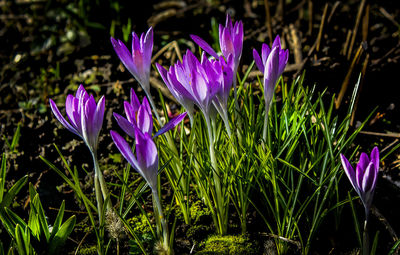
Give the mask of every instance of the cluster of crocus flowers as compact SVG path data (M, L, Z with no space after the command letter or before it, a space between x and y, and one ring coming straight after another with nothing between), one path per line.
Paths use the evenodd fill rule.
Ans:
M253 49L253 56L256 64L258 68L263 74L264 100L265 98L265 120L263 134L263 139L266 140L266 133L268 122L268 115L273 96L277 82L279 78L282 74L285 68L288 61L289 51L281 48L280 36L277 36L274 41L271 48L266 44L262 44L261 57L255 49Z
M153 47L153 30L151 26L146 34L142 33L139 40L138 35L134 32L132 32L132 51L130 52L123 42L119 39L117 40L111 37L111 42L114 49L120 59L124 65L140 84L145 91L147 95L150 95L150 82L149 84L150 77L151 59Z
M242 21L236 22L233 24L230 16L227 13L225 25L219 24L219 43L222 54L227 61L231 55L233 63L232 69L233 73L232 80L234 90L234 94L236 106L238 109L238 105L236 99L236 72L237 72L242 53L244 36L243 25ZM194 35L190 35L194 42L199 45L203 50L216 59L220 58L219 57L215 50L204 40L198 36Z
M377 179L379 170L379 151L377 147L374 147L369 158L366 153L362 153L359 160L355 170L353 168L345 156L341 154L341 162L346 174L350 181L353 187L361 199L365 209L366 216L367 218L371 206L374 194Z
M95 172L94 183L95 181L95 189L99 216L101 219L101 213L104 200L106 200L108 193L107 187L98 163L97 158L98 138L103 122L105 106L105 99L103 95L97 104L93 96L88 94L82 85L80 85L75 95L68 95L65 104L66 113L69 120L69 122L63 117L54 101L50 99L50 105L53 112L56 117L65 128L82 138L92 154ZM108 209L110 208L111 204L107 204Z
M163 215L161 203L159 197L157 186L158 164L158 154L156 145L153 140L156 137L170 130L183 120L187 113L180 114L165 125L152 137L153 123L151 109L146 97L143 100L141 105L133 89L131 89L131 98L130 102L124 102L126 118L114 112L114 116L121 128L130 136L135 138L135 144L136 158L131 147L126 140L115 131L110 131L112 139L119 150L124 157L145 180L151 188L158 215L157 221L160 221L163 229L162 246L164 250L168 255L172 251L169 247L169 236L167 224Z
M233 60L231 55L226 62L222 56L215 59L209 60L204 53L200 62L191 51L187 51L183 58L183 60L170 67L168 71L160 65L156 64L158 70L163 80L171 92L175 97L187 111L193 124L194 105L197 105L202 112L207 122L212 115L213 106L217 109L223 119L229 131L227 108L229 93L232 86L233 66Z

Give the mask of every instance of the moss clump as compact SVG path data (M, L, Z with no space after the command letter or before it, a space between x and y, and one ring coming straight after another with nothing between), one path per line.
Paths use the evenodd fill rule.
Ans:
M230 255L257 254L256 246L253 242L249 240L248 236L244 235L238 236L212 236L202 243L203 249L195 254L200 255L207 255L216 254L221 255L228 254Z

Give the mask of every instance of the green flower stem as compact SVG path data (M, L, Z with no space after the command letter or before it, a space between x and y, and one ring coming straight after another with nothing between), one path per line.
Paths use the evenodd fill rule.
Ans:
M153 199L155 206L156 206L155 211L155 217L159 216L158 217L158 221L156 221L161 223L162 231L162 239L163 247L166 252L166 254L173 254L173 252L171 248L170 250L169 243L169 235L168 226L166 221L164 217L161 202L157 191L156 189L152 191Z
M97 206L99 221L100 222L102 222L102 216L103 200L100 188L100 183L99 185L98 177L96 172L95 170L94 181L95 187L95 191Z
M370 255L369 247L369 243L368 226L368 219L369 213L366 209L366 218L364 222L363 235L363 241L362 254L365 255Z
M218 220L218 226L216 226L220 234L223 235L225 234L227 229L226 228L224 222L225 222L224 203L223 199L221 186L220 173L217 162L215 154L214 145L213 131L212 130L211 122L208 116L205 116L208 133L209 141L209 149L212 167L213 167L213 178L215 187L216 197L216 203L215 205L217 210Z
M99 181L101 193L103 197L103 200L104 202L109 194L106 183L104 179L103 175L98 163L97 155L97 151L93 151L92 154L93 161L94 165L95 173L95 180ZM112 207L110 200L108 200L107 207L107 209L111 209ZM98 192L98 187L96 190L96 186L95 184L96 193L96 197Z

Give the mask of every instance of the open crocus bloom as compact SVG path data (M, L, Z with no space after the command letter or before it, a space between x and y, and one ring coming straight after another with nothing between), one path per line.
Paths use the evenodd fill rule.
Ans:
M215 65L208 61L204 53L201 62L196 58L192 52L188 50L184 56L182 62L178 62L167 70L158 64L157 67L165 83L171 92L175 97L185 108L189 112L189 116L192 116L194 109L193 107L195 103L201 110L205 116L209 117L213 99L220 88L217 83L221 81L222 70L217 70Z
M125 102L125 110L127 117L127 119L118 114L114 113L115 118L122 129L130 136L135 138L136 154L136 158L134 155L130 145L116 131L110 131L113 141L123 156L142 176L153 190L156 188L157 181L158 161L158 154L156 146L153 140L156 137L170 130L183 120L186 115L186 112L178 116L171 120L165 125L152 137L153 123L151 111L146 96L141 105L133 89L131 89L131 103Z
M63 126L73 133L81 137L92 152L97 151L98 137L103 123L105 104L105 99L103 95L97 104L93 96L88 94L82 85L80 85L75 96L72 95L68 95L65 103L66 112L69 120L69 123L60 112L54 101L50 99L50 105L53 113Z
M150 95L150 86L149 82L150 76L151 59L153 47L153 30L151 26L145 35L143 32L139 38L135 32L132 33L132 52L129 51L125 45L121 40L117 40L111 37L111 42L115 51L122 62L129 71L141 85L148 95Z
M113 113L114 116L118 124L124 132L128 134L130 137L135 138L135 131L137 127L143 134L149 133L147 134L151 135L153 130L153 122L151 110L150 106L146 97L145 96L141 105L140 102L132 88L131 90L130 102L125 101L124 104L125 112L127 119L117 113ZM153 136L156 137L168 131L173 128L183 120L187 113L185 112L172 119L160 129L159 128L158 132Z
M341 162L346 174L350 181L353 187L356 191L360 197L364 205L367 215L371 206L379 170L379 151L377 147L374 147L369 158L366 153L362 153L361 155L355 171L345 156L341 154Z

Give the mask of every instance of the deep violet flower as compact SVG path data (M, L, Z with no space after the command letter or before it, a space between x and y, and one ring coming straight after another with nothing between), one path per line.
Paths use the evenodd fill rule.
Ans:
M141 85L147 94L150 95L150 83L149 85L150 75L151 59L153 47L153 30L151 26L145 35L143 32L139 38L135 32L132 32L132 52L129 51L125 45L121 40L117 40L111 37L111 42L113 46L115 51L122 62L129 71Z
M201 62L197 59L191 51L187 51L183 58L182 62L178 62L168 70L157 64L157 67L165 83L171 92L175 97L185 108L193 121L194 104L196 104L207 118L209 117L213 100L220 87L217 82L221 81L220 76L223 72L216 69L217 64L212 64L212 62L208 61L204 53Z
M66 120L60 112L54 101L50 99L50 105L53 112L56 117L65 128L82 138L93 154L97 149L99 133L101 129L103 121L105 104L105 99L103 95L96 105L93 95L89 95L81 84L75 94L75 96L71 95L68 95L65 103L66 113L70 122Z
M288 60L289 52L288 50L281 49L280 37L278 35L274 40L271 50L267 44L262 44L261 58L257 51L253 48L253 56L256 64L259 69L264 75L263 81L264 83L264 94L265 102L267 109L267 113L268 115L269 106L271 102L277 81L283 72Z
M113 114L118 124L124 132L128 134L130 137L135 138L135 129L137 128L144 134L148 134L151 136L153 129L153 122L151 110L150 106L146 97L144 97L141 105L137 96L132 88L131 89L130 102L125 101L124 104L126 118L116 113ZM159 128L158 132L153 136L156 137L168 131L177 125L186 116L186 112L185 112L172 119L160 129Z
M365 208L366 215L368 215L369 210L371 206L379 170L379 163L380 159L379 155L379 151L377 147L374 147L369 158L366 153L362 153L360 157L359 161L356 167L355 171L347 159L343 154L340 155L343 168L353 187L360 197L363 204Z
M231 54L233 56L234 66L234 73L236 73L240 60L242 54L244 33L243 32L243 25L242 21L237 22L233 25L231 18L227 13L225 26L219 24L219 40L220 48L226 60ZM218 54L215 51L209 44L199 37L195 35L190 35L193 40L197 44L205 51L213 57L218 58Z

